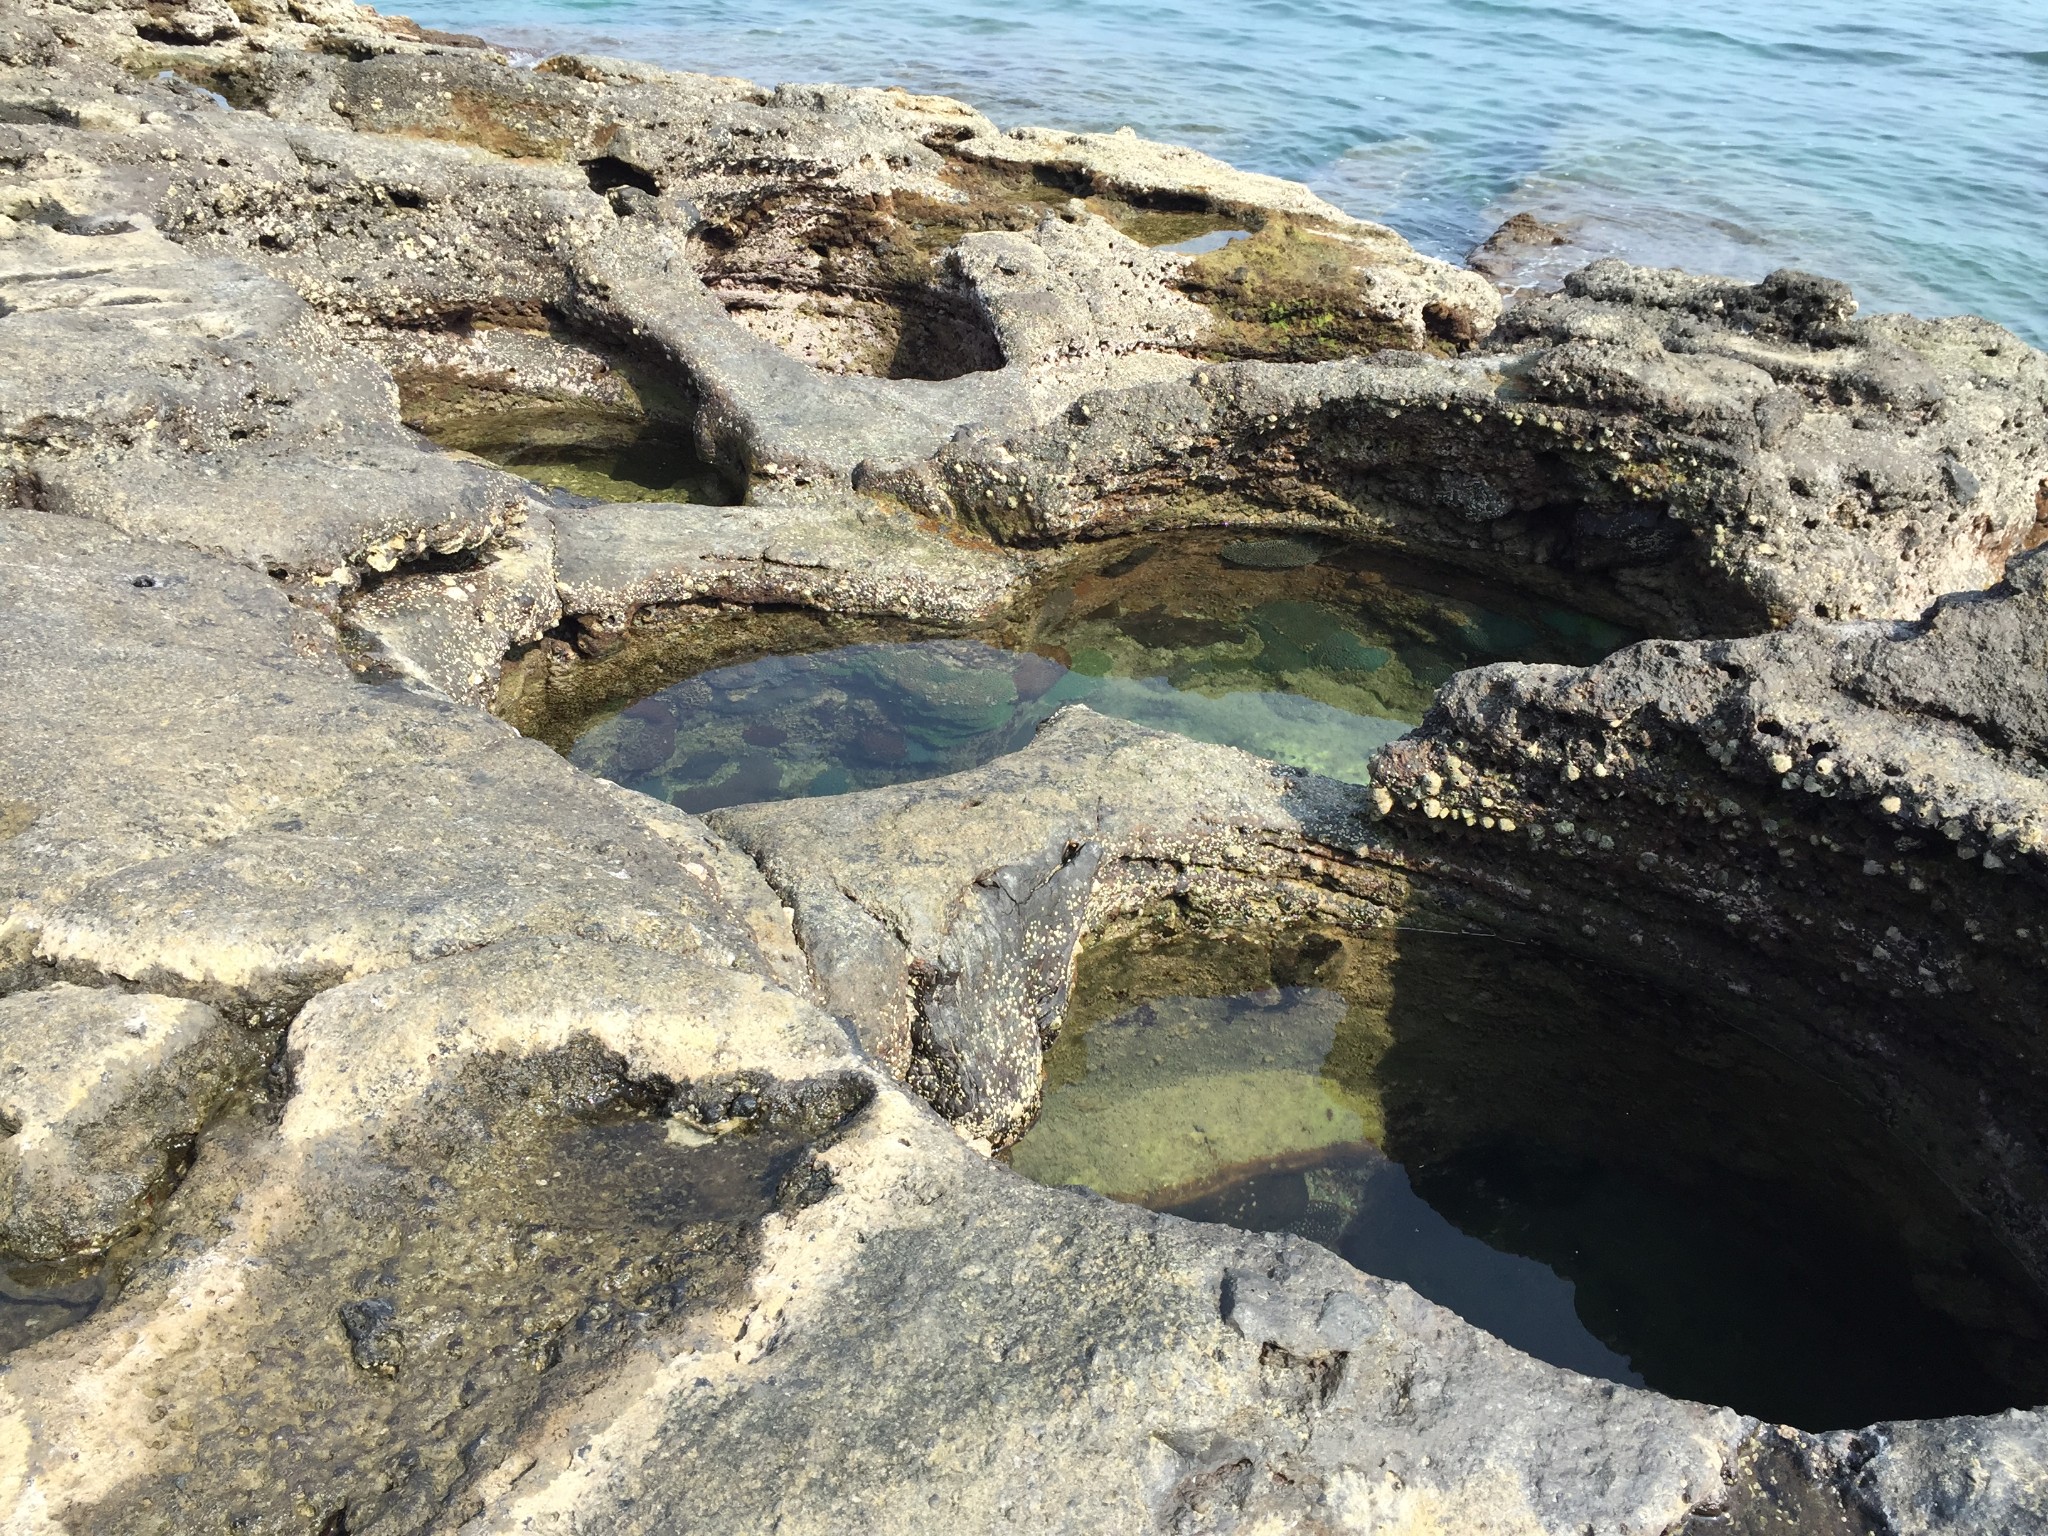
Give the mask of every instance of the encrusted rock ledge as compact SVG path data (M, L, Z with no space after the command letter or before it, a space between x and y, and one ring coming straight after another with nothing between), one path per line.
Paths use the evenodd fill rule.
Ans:
M1714 989L1786 1050L1839 1071L2044 1278L2040 997L2046 557L2048 363L1985 321L1860 318L1840 285L1792 273L1752 286L1600 264L1504 315L1492 288L1293 186L1130 136L1003 131L960 103L893 92L754 85L584 57L519 70L491 48L329 0L39 4L0 15L0 419L12 496L0 519L0 1255L103 1287L0 1362L0 1527L10 1532L799 1531L2008 1532L2048 1530L2048 1420L2032 1411L1813 1436L1548 1367L1311 1244L1190 1223L1019 1179L987 1154L1028 1125L1080 945L1163 905L1194 928L1430 912ZM746 648L985 623L1079 538L1217 525L1321 529L1560 597L1660 635L1590 670L1498 667L1460 676L1364 790L1068 709L1024 752L944 781L693 817L575 772L534 733ZM469 452L522 434L659 440L692 501L554 492ZM1231 229L1246 237L1202 255L1171 247Z
M2043 1226L2044 1064L2034 1058L2048 934L2041 926L2048 873L2048 744L2041 704L2048 681L2048 555L2015 560L1999 588L1945 600L1917 624L1801 625L1779 634L1732 641L1640 644L1591 669L1484 668L1454 679L1419 732L1375 760L1375 795L1401 841L1447 878L1518 893L1534 920L1632 965L1690 974L1695 984L1749 1001L1794 1051L1824 1057L1860 1087L2041 1272L2048 1271L2048 1229Z

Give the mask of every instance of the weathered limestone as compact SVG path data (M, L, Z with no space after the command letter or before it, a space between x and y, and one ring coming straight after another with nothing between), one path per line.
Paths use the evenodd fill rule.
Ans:
M890 1092L831 1154L836 1192L768 1242L753 1325L733 1359L645 1371L596 1414L569 1423L477 1530L506 1533L569 1526L611 1533L659 1531L678 1509L709 1530L954 1532L1020 1525L1052 1532L1286 1528L1663 1532L1702 1496L1714 1497L1745 1426L1736 1416L1579 1381L1512 1354L1401 1288L1363 1277L1306 1242L1198 1228L1130 1208L1028 1185L982 1160ZM1527 1475L1527 1448L1540 1440L1576 1469L1567 1481ZM896 1138L911 1142L918 1166L910 1173Z
M466 703L488 704L497 694L501 664L508 652L536 641L562 619L562 605L556 565L557 517L535 506L510 518L503 535L460 572L396 574L348 606L348 636L374 649L375 659L392 670Z
M1942 602L1919 624L1808 625L1740 641L1640 644L1587 671L1495 666L1459 676L1420 731L1375 760L1376 791L1398 836L1452 878L1478 878L1533 920L1610 955L1764 1003L1791 1047L1830 1061L1885 1111L2036 1269L2048 1269L2048 1234L2040 1219L2044 1088L2035 1037L2047 934L2041 922L2048 793L2041 709L2046 556L2015 560L2004 587Z
M0 999L0 1185L6 1194L0 1248L29 1259L53 1260L104 1247L141 1224L149 1197L171 1184L183 1152L261 1064L252 1039L203 1005L183 1000L61 985Z
M0 437L8 450L18 503L98 518L134 533L219 551L260 570L340 578L354 565L383 570L429 551L450 554L488 542L526 498L516 477L423 451L398 425L390 381L323 339L302 302L286 288L237 263L196 257L147 229L78 235L31 228L0 244Z
M2044 1273L2036 1041L2042 760L2039 526L2048 456L2042 358L1983 321L1856 320L1843 289L1791 273L1749 286L1601 264L1505 320L1487 286L1290 186L1127 135L1004 134L961 104L891 92L753 85L580 57L521 71L497 53L328 0L81 7L27 0L0 26L0 423L16 508L0 516L0 1055L12 1196L6 1259L137 1241L101 1312L17 1350L0 1370L0 1525L11 1531L842 1530L1712 1532L2048 1531L2039 1413L1810 1436L1553 1370L1302 1241L1244 1235L1022 1183L984 1154L1027 1124L1079 943L1162 900L1199 922L1382 918L1410 901L1745 999L1788 1049L1833 1067ZM1072 711L1022 754L947 781L694 818L588 779L495 720L595 678L579 704L780 627L778 644L979 621L1020 591L1041 546L1132 528L1313 527L1438 558L1674 635L1588 671L1498 668L1461 677L1365 792ZM743 505L584 505L408 435L397 382L634 411L715 465ZM275 1124L235 1094L266 1063L286 1100ZM1240 226L1251 240L1196 258L1159 247Z
M1144 387L1086 395L1057 425L956 441L928 466L875 483L1011 539L1046 539L1230 521L1328 528L1568 596L1575 603L1666 634L1759 629L1800 616L1911 617L1939 594L1996 581L2009 554L2034 543L2048 492L2048 364L2017 339L1980 321L1850 320L1854 302L1840 285L1786 273L1753 287L1608 264L1571 278L1566 297L1528 303L1476 354L1440 363L1407 352L1316 365L1228 364Z
M588 638L619 639L642 611L689 605L791 606L836 616L873 617L944 628L985 620L1016 592L1029 572L1024 563L995 549L940 538L908 516L851 496L795 496L742 507L637 503L567 507L531 514L478 564L459 574L399 576L349 606L349 629L374 645L379 659L459 699L486 704L498 695L502 659L545 634L567 613L576 614Z
M520 1475L512 1439L654 1336L715 1349L718 1333L693 1330L743 1297L765 1217L818 1191L806 1155L871 1093L832 1021L762 978L630 945L559 939L518 941L329 990L294 1022L287 1041L297 1087L275 1131L247 1124L210 1143L119 1302L74 1333L67 1351L16 1359L0 1389L0 1502L11 1530L301 1530L345 1517L360 1529L413 1529L475 1509L477 1485Z
M617 627L638 607L707 601L760 606L787 604L842 614L894 616L937 624L966 624L986 617L1014 592L1028 568L992 547L945 541L906 517L856 497L829 498L789 496L742 507L671 506L649 503L572 509L555 513L557 586L564 610Z
M789 965L787 929L755 873L678 812L587 778L490 717L422 691L357 682L339 658L330 632L288 603L276 584L236 564L57 514L15 513L0 517L0 603L13 618L0 652L11 708L0 730L0 757L25 825L0 846L0 940L62 976L120 979L278 1018L335 981L525 933L598 934L777 969Z
M246 110L224 113L186 87L89 65L99 127L17 123L30 218L150 221L195 249L252 261L348 328L573 324L650 359L689 387L697 444L756 500L793 481L851 482L1015 540L1227 521L1323 526L1547 589L1668 634L1758 629L1802 615L1910 617L1940 592L1985 585L2034 537L2044 479L2043 367L2032 350L1981 322L1855 321L1845 291L1791 274L1751 287L1599 265L1488 336L1498 309L1481 278L1432 262L1296 188L1126 135L1003 134L956 102L817 86L776 90L583 59L520 72L489 52L390 32L373 48L353 21L347 49L251 51L240 32L158 56ZM1218 349L1235 261L1315 329L1315 282L1337 283L1398 349L1312 367L1203 361L1294 352ZM441 521L281 553L325 568L379 566L495 536L517 512L476 480ZM1243 251L1194 258L1144 247L1175 219L1256 226ZM338 497L388 497L393 466L382 448L354 466L327 466ZM96 513L138 491L91 478L84 460L55 473L47 505L92 493ZM38 44L20 72L47 91L63 50ZM119 12L65 20L115 50Z
M1264 210L1319 219L1342 225L1361 224L1298 184L1277 178L1244 172L1197 150L1143 139L1127 128L1111 133L1076 133L1027 127L1000 134L984 120L955 147L967 158L995 163L1049 169L1113 192L1164 193L1180 198L1207 200L1226 210Z
M829 1006L856 1023L864 1046L964 1130L1001 1147L1021 1135L1038 1107L1041 1050L1058 1029L1079 941L1112 914L1180 897L1229 906L1244 915L1345 898L1285 888L1360 836L1356 792L1240 753L1129 725L1072 705L1048 722L1030 748L969 773L829 799L793 800L711 813L712 825L752 856L796 913L796 931ZM1353 901L1350 914L1384 919L1386 906Z

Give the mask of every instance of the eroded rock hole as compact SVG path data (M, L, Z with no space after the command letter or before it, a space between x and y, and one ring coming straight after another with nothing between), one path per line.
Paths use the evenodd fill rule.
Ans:
M591 191L603 194L622 188L632 188L653 196L660 195L660 187L652 174L615 156L601 156L583 163Z
M699 254L707 284L742 327L823 372L940 381L1001 368L1005 361L998 338L972 296L961 288L944 257L923 250L882 223L848 218L838 212L818 224L769 224L731 243L702 245Z
M871 643L831 645L829 628L779 615L677 618L686 635L719 631L750 659L704 669L624 707L555 720L550 736L580 767L695 812L746 802L843 792L960 771L1022 747L1051 712L1070 702L1200 740L1229 744L1343 780L1364 783L1371 753L1418 722L1438 687L1459 669L1502 659L1591 663L1632 637L1610 624L1561 607L1513 597L1450 575L1307 537L1201 536L1097 545L1047 576L1010 614L971 636L883 637ZM654 624L610 661L590 664L593 687L607 666L631 673L634 653L674 642L677 628ZM756 623L800 643L766 656L745 637Z
M700 454L695 435L696 403L681 390L624 360L563 334L480 326L459 334L392 337L387 344L405 423L444 448L471 453L563 493L598 502L661 501L727 505L738 501L738 488Z
M999 369L1006 361L995 329L954 263L954 248L969 235L999 231L1028 232L1049 216L1101 216L1140 244L1165 247L1232 228L1242 220L1213 212L1198 198L1180 198L1143 206L1093 191L1087 179L1044 167L1028 169L955 161L943 173L952 196L909 193L848 201L797 195L762 199L713 218L699 233L692 250L706 282L740 325L825 372L939 381Z
M1732 1000L1683 998L1523 943L1452 931L1458 925L1417 915L1403 929L1365 934L1311 928L1221 939L1145 930L1104 941L1082 955L1066 1026L1047 1058L1043 1110L1009 1155L1020 1173L1199 1219L1311 1237L1369 1272L1402 1281L1526 1352L1556 1364L1820 1431L1889 1419L1992 1412L2048 1394L2048 1304L1984 1223L1956 1200L1923 1159L1835 1084L1768 1043L1770 1024Z

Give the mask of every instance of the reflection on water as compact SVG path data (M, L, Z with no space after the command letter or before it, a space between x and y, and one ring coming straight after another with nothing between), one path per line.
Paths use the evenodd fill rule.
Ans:
M1295 1172L1256 1173L1213 1194L1162 1208L1185 1217L1259 1231L1292 1231L1321 1241L1369 1272L1399 1279L1475 1324L1543 1360L1593 1376L1639 1386L1645 1382L1627 1359L1596 1337L1577 1315L1574 1284L1543 1262L1498 1248L1465 1232L1414 1191L1406 1170L1370 1147L1338 1149L1309 1168Z
M706 672L586 728L570 751L577 765L695 812L737 803L832 793L960 771L1022 747L1045 718L1066 702L1209 742L1231 745L1346 781L1364 783L1371 754L1418 721L1438 686L1461 668L1494 660L1595 661L1626 639L1625 631L1570 610L1493 595L1483 603L1314 540L1293 538L1193 539L1168 550L1152 544L1109 546L1045 585L1020 612L981 638L848 646L808 655L771 657Z
M1743 1018L1506 942L1465 935L1304 930L1267 939L1125 938L1084 954L1066 1027L1047 1058L1043 1112L1009 1156L1020 1173L1199 1219L1309 1236L1369 1272L1402 1281L1526 1352L1558 1365L1819 1430L1905 1417L1998 1410L2048 1396L2044 1298L1924 1166L1833 1085L1758 1042Z

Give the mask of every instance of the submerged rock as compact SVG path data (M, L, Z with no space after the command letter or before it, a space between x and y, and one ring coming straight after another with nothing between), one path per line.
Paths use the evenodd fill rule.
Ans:
M1322 554L1321 546L1308 540L1278 538L1234 541L1225 545L1221 551L1222 557L1228 564L1257 569L1290 569L1315 564Z

